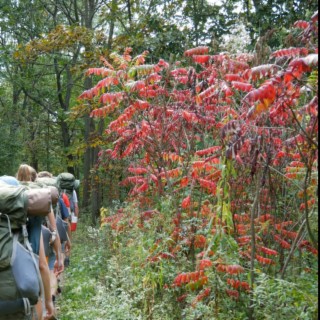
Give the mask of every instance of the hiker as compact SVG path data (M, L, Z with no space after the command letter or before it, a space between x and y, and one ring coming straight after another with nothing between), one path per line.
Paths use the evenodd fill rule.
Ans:
M50 272L45 256L43 239L41 231L41 227L43 222L43 218L35 216L36 217L29 217L27 228L28 228L28 236L33 250L35 254L39 255L39 267L44 289L44 305L46 310L42 310L42 302L40 298L36 306L37 314L39 320L43 319L42 315L45 313L44 320L48 320L54 318L54 306L52 297L51 293ZM34 182L36 178L36 172L33 168L25 164L21 164L16 175L17 180L28 185L28 183ZM54 229L52 231L56 238L54 242L55 247L57 252L57 256L59 257L59 244L61 253L61 247L58 234L57 234L54 216L52 210L48 215L48 217L50 224ZM57 261L57 267L60 271L63 270L63 261Z
M42 286L40 273L36 255L35 256L28 239L28 234L26 230L26 225L29 214L33 216L45 216L49 211L52 200L51 191L43 190L28 190L20 184L18 180L13 177L3 176L0 179L0 236L1 240L0 245L0 255L1 259L0 270L0 320L38 319L36 316L35 306L39 298Z
M61 217L67 224L68 229L67 232L69 236L67 240L63 242L60 237L61 243L61 260L64 261L64 256L65 252L69 252L71 250L70 231L70 226L68 222L69 217L70 213L70 206L68 198L65 194L59 196L57 205L55 209L55 217L59 213ZM51 292L53 300L55 303L56 296L61 290L58 284L58 280L60 273L55 267L56 256L54 250L50 246L48 257L48 263L50 272L51 282ZM36 181L42 183L47 184L56 185L56 180L50 172L46 171L42 171L38 173ZM68 201L68 205L66 205L66 200Z
M43 302L43 312L47 306L47 314L42 313L41 306L37 308L37 301L41 303L40 294L46 295L45 284L45 274L41 275L40 266L42 267L46 265L41 263L41 235L37 236L30 229L36 230L36 223L32 223L33 217L39 217L40 221L50 213L51 204L56 202L57 198L53 189L47 190L37 187L24 189L23 185L25 185L36 176L34 169L26 165L21 165L17 174L18 179L8 176L4 176L0 177L2 217L8 217L1 222L1 230L4 241L1 248L2 260L8 254L12 255L10 263L10 268L0 270L2 274L1 286L3 290L1 294L2 300L0 300L0 319L4 320L15 319L31 319L35 320L48 319L52 319L50 302L45 295ZM12 254L9 250L12 242L13 238ZM37 256L32 254L39 254L39 262L37 262ZM27 194L28 203L26 207L26 195ZM29 226L29 232L27 232L27 223ZM24 215L27 209L28 216ZM30 241L33 243L33 251ZM7 189L6 185L12 187ZM6 240L7 234L10 237ZM6 263L4 259L1 263ZM12 199L8 202L6 199ZM21 232L17 232L20 228ZM6 230L8 227L9 233Z
M61 199L63 202L63 203L67 209L68 213L68 215L65 215L65 219L64 219L68 224L68 241L66 241L62 247L62 252L65 265L66 266L68 266L69 261L68 257L70 256L71 250L71 213L70 202L68 196L64 193L62 193L61 198ZM67 265L66 263L67 261Z
M73 226L74 224L74 220L78 220L79 213L78 200L76 190L78 188L80 184L80 180L75 179L74 175L70 173L66 172L62 172L64 173L60 173L57 177L57 184L60 194L64 194L68 197L70 204L70 208L71 214L69 218L70 221ZM65 257L64 264L66 268L69 265L70 261L70 252L65 251ZM71 228L71 231L74 231L76 229ZM70 234L70 239L71 237L71 232Z

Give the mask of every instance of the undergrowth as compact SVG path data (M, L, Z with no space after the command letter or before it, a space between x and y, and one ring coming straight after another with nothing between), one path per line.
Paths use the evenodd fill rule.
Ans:
M182 256L172 261L167 259L151 262L149 257L162 248L154 246L158 239L164 237L168 226L165 213L146 222L143 229L132 222L131 217L135 215L135 208L129 207L124 209L126 225L122 231L116 231L108 225L102 227L92 228L85 216L80 219L77 230L73 235L73 245L70 263L63 276L62 293L58 299L59 315L60 320L180 320L222 320L226 319L239 320L244 320L248 319L246 312L247 300L246 295L241 295L239 300L227 299L222 296L217 296L219 291L214 291L207 297L193 306L193 302L198 291L189 290L184 300L179 300L182 292L177 288L171 286L177 273L182 270L192 268L187 259ZM313 320L317 318L317 281L310 282L311 278L317 279L316 272L300 274L297 278L290 277L286 280L274 279L258 269L257 284L254 290L252 300L255 305L256 315L256 320L274 319L275 314L277 319ZM219 285L219 276L212 271L209 281L214 284ZM112 210L107 209L109 215L114 214ZM164 206L163 211L169 209Z

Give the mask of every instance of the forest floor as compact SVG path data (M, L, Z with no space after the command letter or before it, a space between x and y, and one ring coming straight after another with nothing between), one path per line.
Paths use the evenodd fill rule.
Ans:
M84 221L79 219L77 230L72 233L72 247L70 259L70 265L66 267L64 272L60 278L59 284L61 291L57 298L57 319L62 320L90 319L95 320L108 318L103 316L99 310L103 308L96 298L97 290L99 286L99 270L103 269L102 264L102 256L99 257L98 243L92 237L88 231L88 224Z
M72 246L70 260L70 265L66 268L61 278L60 284L62 292L57 296L57 319L62 320L142 320L139 310L133 307L133 304L127 291L122 285L123 278L120 276L119 266L108 253L104 244L106 240L101 232L97 229L90 227L90 223L86 221L86 216L79 219L77 230L72 233Z

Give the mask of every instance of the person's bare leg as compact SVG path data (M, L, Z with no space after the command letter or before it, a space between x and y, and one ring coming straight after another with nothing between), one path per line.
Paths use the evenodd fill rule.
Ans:
M50 273L50 272L46 259L44 248L42 233L41 236L40 242L39 259L39 267L44 289L44 294L46 313L45 312L41 312L39 316L39 319L43 320L42 313L46 314L45 315L44 320L50 319L53 317L54 313L54 309L51 292ZM41 303L42 305L41 298L38 303L38 305L40 301L40 307L42 311Z
M52 296L56 296L57 292L58 283L57 278L54 272L54 270L50 270L50 276L51 290L51 294Z

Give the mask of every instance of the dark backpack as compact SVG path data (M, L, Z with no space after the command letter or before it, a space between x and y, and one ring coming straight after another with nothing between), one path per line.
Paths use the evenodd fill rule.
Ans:
M68 197L70 204L71 213L72 211L73 213L75 208L74 206L73 195L73 191L77 189L79 187L80 181L76 179L75 178L73 174L66 172L62 173L57 176L57 184L60 194L65 193Z
M57 180L57 185L60 191L72 193L75 188L75 182L76 180L73 174L65 172L58 175Z
M27 227L26 229L27 218L29 214L38 215L40 211L43 216L50 210L51 194L49 190L42 189L32 190L25 186L11 186L0 183L0 287L0 320L8 319L10 315L30 316L31 310L31 306L36 304L38 300L42 286L38 263L38 258L32 251L28 238Z

